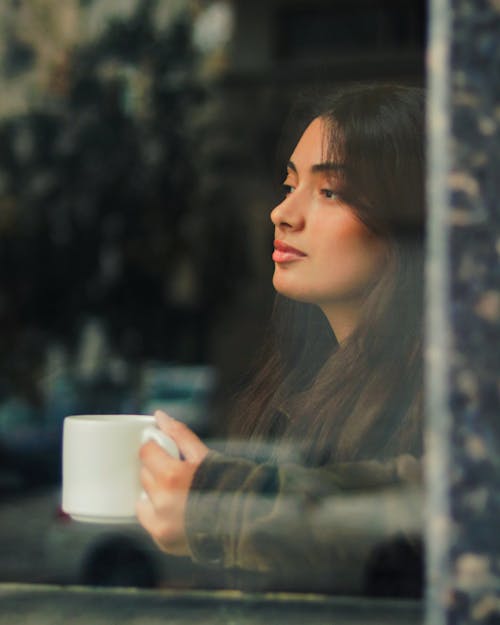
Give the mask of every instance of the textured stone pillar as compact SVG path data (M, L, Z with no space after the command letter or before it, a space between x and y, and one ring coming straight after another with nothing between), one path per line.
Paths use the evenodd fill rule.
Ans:
M483 623L500 623L500 198L500 0L431 0L429 72L429 194L430 212L428 262L428 360L427 393L429 421L428 434L428 584L427 625Z

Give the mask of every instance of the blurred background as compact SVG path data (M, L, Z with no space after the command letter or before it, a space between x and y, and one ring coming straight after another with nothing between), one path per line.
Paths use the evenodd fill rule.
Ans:
M279 196L287 143L282 131L299 99L350 81L369 80L423 84L427 4L420 0L67 0L3 0L0 9L0 581L46 581L157 586L176 584L140 535L109 535L101 528L77 528L58 510L62 419L71 413L148 412L162 406L206 437L222 437L228 404L251 362L272 304L270 211ZM147 572L130 578L130 568Z

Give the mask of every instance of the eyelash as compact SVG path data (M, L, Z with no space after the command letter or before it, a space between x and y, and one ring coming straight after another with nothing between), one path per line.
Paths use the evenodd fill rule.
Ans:
M333 190L329 189L321 189L321 194L322 194L328 199L334 199L338 197L338 196Z
M326 199L334 199L338 198L338 194L336 194L333 190L324 188L326 189L320 189L320 193L325 196ZM294 192L295 188L293 185L287 184L283 184L282 186L284 190L285 197L289 195Z

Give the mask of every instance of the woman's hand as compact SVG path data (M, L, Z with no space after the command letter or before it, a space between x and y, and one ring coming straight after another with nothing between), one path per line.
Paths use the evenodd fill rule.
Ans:
M148 441L141 447L140 456L142 464L141 473L141 483L148 497L139 501L137 505L138 520L149 533L162 550L173 555L189 555L189 550L185 530L185 511L189 490L196 470L209 451L202 441L185 425L173 419L161 411L155 411L155 417L161 430L175 441L183 459L179 460L173 458L154 441Z

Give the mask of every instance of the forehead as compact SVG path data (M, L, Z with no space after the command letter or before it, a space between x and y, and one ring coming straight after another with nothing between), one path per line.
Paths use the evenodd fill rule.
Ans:
M345 165L343 155L343 143L340 134L335 127L332 127L328 121L318 117L311 122L302 135L291 156L288 165L288 170L299 172L310 172L314 174L325 174L329 177L345 176Z
M320 118L315 118L306 129L299 140L291 156L291 160L297 168L321 163L323 159L326 135L324 121Z

